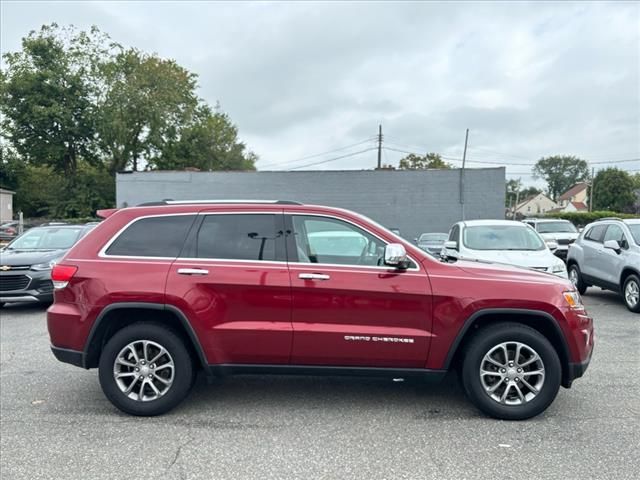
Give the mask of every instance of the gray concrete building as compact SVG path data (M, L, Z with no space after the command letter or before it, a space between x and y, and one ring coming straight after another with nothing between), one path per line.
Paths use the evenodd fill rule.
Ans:
M402 236L411 240L423 232L447 232L452 224L463 218L460 191L460 169L445 170L406 171L396 170L301 171L283 172L269 171L247 172L181 172L173 171L122 173L116 177L116 198L118 207L133 206L141 203L166 199L180 200L199 199L281 199L346 208L363 214L388 227L400 229ZM504 218L505 168L465 169L464 182L464 211L466 219L493 218Z

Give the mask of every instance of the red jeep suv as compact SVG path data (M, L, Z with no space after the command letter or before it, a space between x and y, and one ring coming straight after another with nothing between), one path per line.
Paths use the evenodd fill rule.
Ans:
M560 385L568 388L588 367L593 345L593 324L573 286L567 280L530 270L471 261L441 262L364 216L346 210L284 201L187 202L167 201L99 213L105 220L68 252L52 271L56 302L48 309L48 325L53 353L61 361L86 368L98 368L101 387L110 401L122 411L136 415L158 415L173 408L187 396L199 369L209 376L274 373L441 378L451 369L458 370L464 390L473 403L489 416L505 419L525 419L541 413L553 402Z

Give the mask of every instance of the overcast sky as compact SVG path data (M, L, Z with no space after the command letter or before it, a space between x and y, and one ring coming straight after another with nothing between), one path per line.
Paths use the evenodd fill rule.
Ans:
M95 24L118 42L174 59L199 75L200 96L213 105L218 100L239 127L241 139L261 157L257 168L278 169L301 167L374 147L378 124L382 123L387 148L419 152L434 151L455 159L462 156L465 128L470 128L468 160L506 164L508 177L519 176L531 184L530 167L525 165L550 154L575 154L593 162L640 158L640 2L515 3L361 2L240 3L202 2L46 2L1 0L1 51L17 51L22 37L44 23L73 24L83 29ZM374 168L377 154L374 150L306 168L325 169ZM383 163L395 163L405 154L385 149ZM632 171L640 171L640 160L613 164ZM298 158L344 147L349 148L295 162Z

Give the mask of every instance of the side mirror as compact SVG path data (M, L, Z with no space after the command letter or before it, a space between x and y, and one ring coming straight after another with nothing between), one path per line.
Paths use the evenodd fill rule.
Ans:
M418 238L414 238L414 243L417 244L418 242Z
M458 242L456 241L449 240L444 242L444 248L450 250L458 250Z
M619 245L618 241L614 240L608 240L604 242L604 248L613 250L617 253L620 253L621 249L620 245Z
M407 268L408 264L408 260L407 256L406 251L403 245L396 243L392 243L387 245L386 245L384 253L384 261L385 265L392 266L398 268L403 269Z

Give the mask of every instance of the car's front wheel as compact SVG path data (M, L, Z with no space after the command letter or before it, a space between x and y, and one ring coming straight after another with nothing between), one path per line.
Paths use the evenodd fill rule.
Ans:
M561 364L557 353L552 345L540 332L525 325L514 323L500 323L480 329L466 347L462 370L462 383L466 394L479 409L492 417L509 420L521 420L533 417L544 411L555 400L561 381Z
M568 277L571 282L582 296L587 290L587 286L582 278L580 270L577 264L570 264L568 271Z
M99 361L99 377L101 386L105 395L117 408L132 415L149 416L163 414L178 405L187 395L193 383L194 371L190 355L182 339L171 330L159 325L150 323L138 323L126 327L114 334L104 347Z
M628 276L625 280L623 287L623 297L626 305L629 310L636 313L640 313L640 279L637 275L633 274Z

